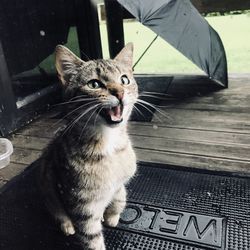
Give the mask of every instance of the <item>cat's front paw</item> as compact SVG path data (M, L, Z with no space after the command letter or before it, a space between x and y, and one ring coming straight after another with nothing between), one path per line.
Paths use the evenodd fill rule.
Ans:
M86 245L88 245L88 249L99 250L106 250L105 244L104 241L103 235L99 236L101 237L94 238L90 240L87 243L86 241Z
M73 225L71 221L68 220L68 221L63 222L61 225L61 229L64 233L66 236L73 235L75 234L75 230Z
M118 224L120 217L120 215L118 214L114 215L111 215L105 216L104 221L105 225L112 227L116 227Z

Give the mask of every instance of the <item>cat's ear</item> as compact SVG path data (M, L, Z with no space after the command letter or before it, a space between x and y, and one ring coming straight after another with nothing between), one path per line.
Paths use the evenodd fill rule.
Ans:
M119 53L119 54L113 59L122 63L126 66L130 68L134 67L133 66L133 43L128 43Z
M61 45L58 45L56 48L55 53L56 63L55 63L58 74L59 77L62 83L62 84L66 85L68 82L68 81L72 75L77 73L77 70L84 62L67 48Z

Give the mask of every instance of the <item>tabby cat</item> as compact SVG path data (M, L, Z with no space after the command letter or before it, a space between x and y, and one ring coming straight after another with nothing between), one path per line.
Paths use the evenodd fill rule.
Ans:
M75 234L79 238L82 249L105 250L105 245L102 230L102 222L111 227L115 227L126 204L126 192L125 185L134 174L136 170L136 158L127 131L127 123L134 105L138 97L138 88L132 72L133 45L129 42L113 60L97 60L83 61L65 47L60 45L56 49L56 66L59 77L63 85L65 101L64 106L67 107L66 125L59 134L50 144L44 152L41 159L40 185L48 210L60 225L62 231L67 235Z

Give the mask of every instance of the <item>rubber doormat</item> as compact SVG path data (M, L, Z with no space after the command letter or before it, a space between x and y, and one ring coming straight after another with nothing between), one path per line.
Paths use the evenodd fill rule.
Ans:
M131 250L178 250L211 249L250 250L250 179L227 175L223 173L203 171L146 163L140 165L136 176L128 186L128 204L116 229L105 228L105 238L107 249L112 250L126 249ZM36 188L34 177L37 168L33 166L23 174L7 185L0 194L0 250L27 250L32 249L37 250L44 249L48 250L79 249L73 237L64 237L50 218L44 208Z

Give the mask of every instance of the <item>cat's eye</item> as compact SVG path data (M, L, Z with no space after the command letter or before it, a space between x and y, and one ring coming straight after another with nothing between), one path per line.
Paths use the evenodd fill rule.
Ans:
M95 80L90 80L87 84L88 87L92 89L97 89L101 88L101 83L97 80L93 79Z
M122 75L121 78L121 82L123 85L127 85L131 82L130 81L126 75Z

